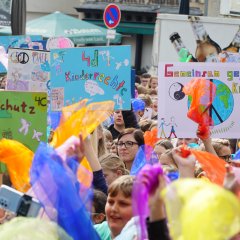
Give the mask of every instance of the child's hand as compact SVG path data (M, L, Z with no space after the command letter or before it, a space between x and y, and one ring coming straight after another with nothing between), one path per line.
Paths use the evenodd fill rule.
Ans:
M85 155L85 149L82 137L80 134L79 137L73 136L72 136L68 139L60 146L56 149L56 150L59 155L64 160L62 161L66 161L67 158L75 156L80 163Z
M209 128L208 126L204 126L199 124L198 127L196 134L198 138L199 138L203 141L204 141L210 138L210 133Z
M194 178L194 172L195 168L196 160L195 156L192 154L188 155L186 158L182 157L181 152L181 148L174 148L172 151L172 155L175 162L179 170L180 175L181 179L183 177L187 177Z

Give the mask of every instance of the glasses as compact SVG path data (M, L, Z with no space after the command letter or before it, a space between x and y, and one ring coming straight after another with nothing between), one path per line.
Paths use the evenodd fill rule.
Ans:
M232 155L222 155L224 156L219 156L219 158L221 158L227 162L230 162L231 158L232 160Z
M130 141L126 141L128 142L123 143L125 142L120 142L116 143L117 147L120 148L124 146L126 147L124 148L130 148L134 146L132 145L136 145L134 144L138 145L138 143Z

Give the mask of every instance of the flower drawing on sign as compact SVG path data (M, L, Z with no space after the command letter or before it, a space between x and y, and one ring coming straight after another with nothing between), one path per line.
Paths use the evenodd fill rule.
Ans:
M20 127L18 131L20 131L18 132L25 134L23 135L27 135L29 130L29 126L32 124L26 120L22 118L21 119L20 121L22 126L21 125L21 129Z
M91 95L89 96L93 96L97 94L102 95L104 94L104 90L98 86L98 83L92 80L87 80L85 83L85 91Z
M39 143L41 141L40 138L42 135L43 137L43 133L42 132L38 132L38 131L34 129L34 131L32 139L36 139Z

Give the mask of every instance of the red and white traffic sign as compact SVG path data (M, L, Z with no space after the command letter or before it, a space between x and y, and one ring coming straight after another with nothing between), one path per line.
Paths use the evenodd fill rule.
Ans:
M105 24L107 28L112 29L117 27L121 19L121 12L119 7L115 4L111 4L107 5L104 11L103 18Z

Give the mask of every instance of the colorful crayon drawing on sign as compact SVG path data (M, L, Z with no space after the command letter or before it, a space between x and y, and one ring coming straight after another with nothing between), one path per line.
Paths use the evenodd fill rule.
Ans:
M50 55L48 51L41 51L25 49L14 49L10 48L8 55L9 61L7 77L7 83L6 90L30 91L32 92L47 91L47 83L50 78L50 68L49 59Z
M189 108L193 100L190 96L186 96L182 88L193 79L196 78L204 78L209 87L211 82L215 87L216 89L212 102L207 106L206 110L211 118L212 119L211 128L212 137L225 138L239 138L240 124L239 118L240 114L240 108L238 107L240 103L240 89L239 85L240 75L239 67L237 63L187 63L159 63L159 84L161 87L158 93L161 98L159 98L158 107L158 114L159 118L158 131L160 137L181 137L185 138L190 137L196 137L197 124L188 118L187 115ZM211 93L210 89L207 98L211 97Z
M129 110L131 107L130 103L131 91L131 51L130 46L113 46L109 47L97 47L61 49L53 49L50 54L51 64L51 86L53 95L51 101L51 107L53 111L58 111L60 106L66 106L85 98L90 99L90 102L98 102L110 100L115 101L115 109L120 109ZM63 98L63 103L62 101L62 97L57 96L60 94ZM61 88L61 94L59 92Z
M0 36L0 46L3 46L7 54L10 47L14 48L18 48L25 44L27 45L33 41L40 41L43 39L42 36L38 35L27 36L23 35L18 35L20 36ZM4 66L0 63L0 73L6 73L7 71Z
M22 143L33 151L35 151L40 141L46 141L47 139L46 135L47 123L47 93L20 92L2 91L0 93L0 138L14 139Z

